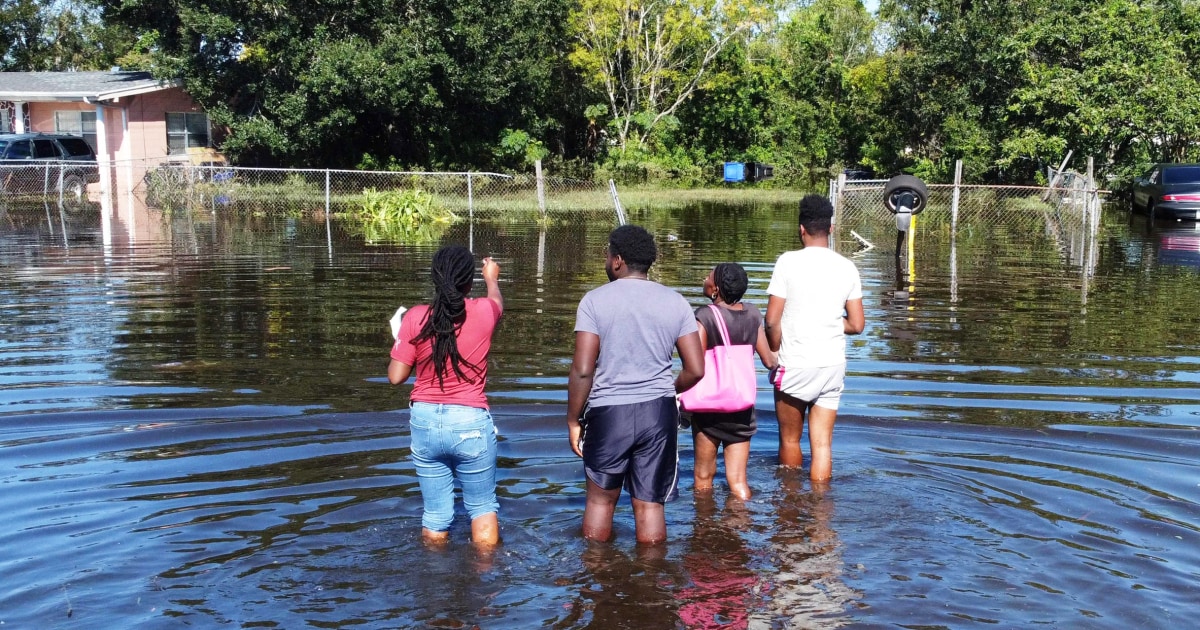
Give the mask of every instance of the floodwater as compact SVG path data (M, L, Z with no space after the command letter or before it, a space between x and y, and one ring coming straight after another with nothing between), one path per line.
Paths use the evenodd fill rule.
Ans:
M692 495L690 438L681 437L681 499L666 506L670 541L654 549L635 546L630 508L622 503L612 544L588 544L578 534L584 502L582 465L568 449L562 416L575 306L583 293L604 281L602 249L612 216L559 217L547 226L502 221L455 225L439 242L421 246L369 245L340 227L304 217L147 214L104 227L98 213L35 207L0 208L0 573L0 625L6 628L492 628L1187 627L1200 611L1200 230L1187 223L1153 225L1118 208L1106 209L1093 255L1083 264L1046 235L1001 226L948 245L938 233L917 234L910 266L882 246L850 253L863 273L867 328L849 347L849 376L834 442L835 479L828 490L812 489L804 473L777 470L771 396L760 373L759 426L750 461L751 501L732 501L721 483L710 498ZM507 310L494 347L490 395L499 433L502 546L487 555L470 546L465 515L456 520L449 549L427 550L420 541L420 498L408 451L406 390L385 380L391 311L426 298L428 259L437 245L465 242L500 261ZM653 275L699 306L701 280L716 261L739 260L752 276L748 300L762 306L773 260L796 243L792 209L698 204L677 211L630 211L659 237L662 258Z

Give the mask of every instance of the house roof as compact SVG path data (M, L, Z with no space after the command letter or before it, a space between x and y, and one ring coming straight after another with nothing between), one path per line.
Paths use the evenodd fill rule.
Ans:
M156 80L147 72L116 71L112 72L95 71L91 72L0 72L0 100L9 101L41 102L52 101L63 102L82 101L87 102L114 101L121 97L178 87L182 85L178 80Z

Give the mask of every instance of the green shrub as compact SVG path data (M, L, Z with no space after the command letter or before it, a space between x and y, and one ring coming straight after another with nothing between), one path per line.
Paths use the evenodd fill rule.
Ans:
M352 211L355 222L368 242L428 242L438 239L452 223L457 220L457 216L437 203L434 196L420 189L382 190L366 188Z

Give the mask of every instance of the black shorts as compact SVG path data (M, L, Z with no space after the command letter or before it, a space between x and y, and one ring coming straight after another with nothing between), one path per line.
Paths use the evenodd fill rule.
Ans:
M634 498L648 502L662 503L675 499L678 468L677 440L678 410L674 395L634 404L588 407L583 452L585 472L589 480L607 491L622 487Z

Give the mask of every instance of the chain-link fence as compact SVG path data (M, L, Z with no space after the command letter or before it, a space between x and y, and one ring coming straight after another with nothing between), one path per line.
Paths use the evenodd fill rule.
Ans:
M233 167L222 164L153 160L117 161L101 165L42 160L16 166L0 165L0 190L4 196L62 200L68 203L83 200L90 192L130 193L144 199L147 206L167 211L216 210L271 215L310 215L323 212L338 218L355 218L366 212L418 212L425 218L479 217L493 219L539 217L565 212L603 212L611 216L616 210L615 188L591 181L529 175L474 172L401 172L319 169L286 169Z
M68 206L76 205L85 200L89 184L98 184L101 178L98 166L91 162L30 159L15 163L0 164L0 194L6 197L27 197L41 199L51 199Z
M1057 243L1071 263L1088 265L1094 253L1094 238L1099 225L1100 197L1102 193L1087 175L1072 171L1050 171L1050 187L953 184L928 184L928 199L924 210L914 217L910 238L948 237L952 239L965 238L991 238L1000 233L1043 233ZM886 180L850 180L840 178L830 182L830 197L835 206L839 248L852 249L863 246L890 245L897 237L897 225L893 214L884 203Z
M151 205L166 209L184 208L218 199L222 204L248 207L258 211L285 212L298 208L327 207L331 212L363 205L373 193L406 193L426 197L440 209L456 214L545 213L586 210L613 212L613 202L606 188L594 182L558 178L471 172L451 173L252 168L178 165L167 163L148 169L136 186L143 191Z

